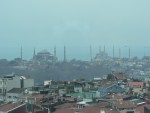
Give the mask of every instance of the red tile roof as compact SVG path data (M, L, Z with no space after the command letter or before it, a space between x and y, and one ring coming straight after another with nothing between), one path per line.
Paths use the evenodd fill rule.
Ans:
M82 113L100 113L100 108L96 107L87 107L82 109L79 111Z
M113 99L124 99L130 96L127 95L121 94L109 94L111 95L107 95L106 98Z
M9 111L16 108L20 106L21 106L25 105L19 102L15 103L8 103L0 106L0 111L5 112Z
M25 88L14 88L10 90L6 93L23 93L25 90Z
M144 113L144 107L148 105L141 105L137 107L136 106L136 111L142 113Z
M131 109L136 107L132 102L128 101L114 101L113 104L115 106L119 109Z
M146 109L150 110L150 105L146 105L145 108L148 108Z
M75 104L73 103L66 103L61 105L55 106L56 109L69 108L73 108Z
M105 108L110 106L110 103L108 102L100 102L93 105L96 107L105 107Z
M63 108L65 109L60 109L52 113L74 113L75 112L74 109L69 109Z
M144 86L144 82L129 82L129 86L134 87L138 87L139 86L143 87Z
M76 113L74 112L81 113L100 113L101 110L105 111L105 113L119 113L117 111L105 108L103 109L104 108L94 107L87 107L80 109L66 108L60 109L52 113Z
M114 77L120 80L127 79L128 77L128 75L121 73L114 73L114 75L113 73Z

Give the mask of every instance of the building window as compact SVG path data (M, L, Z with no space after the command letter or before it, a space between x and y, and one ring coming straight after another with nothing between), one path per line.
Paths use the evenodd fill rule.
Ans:
M134 111L127 111L127 113L134 113Z
M2 86L3 85L1 80L0 82L0 86Z
M8 96L8 98L11 98L11 96Z

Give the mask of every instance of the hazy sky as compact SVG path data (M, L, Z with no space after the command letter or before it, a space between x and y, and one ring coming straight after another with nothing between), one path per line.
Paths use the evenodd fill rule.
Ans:
M19 56L19 50L22 45L24 52L24 56L28 58L32 56L32 52L34 47L38 49L36 50L49 49L51 52L54 45L59 49L64 45L65 45L71 48L82 47L87 47L90 45L97 46L102 45L106 45L113 46L111 45L122 46L140 46L142 47L149 46L150 42L150 13L149 15L150 7L150 0L0 0L0 59L5 57L10 59ZM72 51L77 54L76 48ZM85 52L87 56L88 52Z

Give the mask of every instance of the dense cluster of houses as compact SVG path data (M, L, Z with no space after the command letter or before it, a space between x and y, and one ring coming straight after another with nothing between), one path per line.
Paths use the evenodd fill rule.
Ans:
M0 113L150 113L150 83L149 79L145 79L145 81L141 81L133 78L131 78L127 75L123 73L114 73L114 72L108 75L107 79L96 78L92 80L86 80L84 79L68 81L58 81L50 80L44 81L44 84L35 86L34 84L34 80L28 77L18 76L13 74L5 76L5 77L0 79L1 96L0 107Z

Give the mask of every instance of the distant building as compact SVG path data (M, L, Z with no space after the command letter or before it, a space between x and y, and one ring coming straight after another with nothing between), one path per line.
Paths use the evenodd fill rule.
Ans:
M141 95L146 91L143 91L143 87L145 86L144 82L129 82L129 85L132 89L133 87L133 94L136 95Z
M59 89L58 94L59 92L59 96L63 96L67 94L67 89Z
M74 88L74 92L78 92L79 93L80 92L81 94L83 90L82 86L83 85L79 83L75 83Z
M144 86L144 82L129 82L129 86L133 88L143 88Z
M39 64L39 65L43 65L48 63L52 63L57 61L57 57L46 50L44 50L42 51L37 53L37 55L34 55L33 60L33 62Z
M135 113L135 109L136 107L132 102L128 101L124 101L120 100L121 101L117 101L113 102L112 106L115 110L116 108L116 112L117 111L120 113Z
M114 94L121 93L125 92L125 89L121 88L118 84L114 83L112 84L106 84L106 85L99 88L97 92L96 90L96 96L99 97L103 97L109 94L116 93Z
M52 84L52 80L48 80L44 81L44 86L51 85Z
M28 77L20 76L21 84L21 88L27 88L35 86L34 85L34 79L30 77Z
M94 59L96 61L108 60L109 58L108 54L106 52L102 51L99 51L101 52L97 53Z

